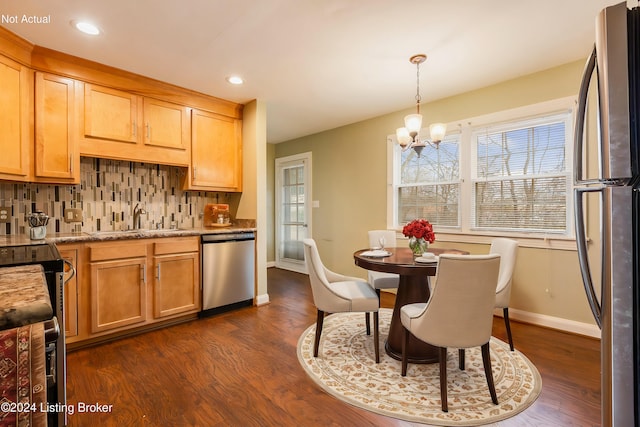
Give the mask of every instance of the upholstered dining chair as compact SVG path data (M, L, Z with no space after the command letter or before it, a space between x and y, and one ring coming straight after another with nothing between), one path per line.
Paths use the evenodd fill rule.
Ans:
M391 273L379 272L368 270L368 282L380 297L380 289L388 289L397 288L399 283L399 275ZM383 239L385 247L396 247L396 232L393 230L368 230L369 244L371 248L379 247L381 239Z
M373 271L369 270L368 273L368 282L375 291L379 299L381 290L382 289L394 289L398 287L399 283L399 275L391 273ZM396 232L393 230L368 230L369 246L372 248L381 247L381 241L384 241L384 248L394 247L397 245L396 236ZM369 326L370 322L368 313L366 313L367 334L369 331Z
M495 308L503 308L503 314L510 350L514 352L514 347L509 318L509 306L513 274L516 262L518 246L518 242L514 240L505 238L497 238L492 240L489 254L497 254L501 255L500 270L496 290L496 299Z
M498 278L500 263L500 256L496 254L482 255L464 255L442 254L439 258L437 273L437 284L434 288L428 302L408 304L402 307L400 315L404 331L404 338L402 344L402 376L406 376L407 368L407 355L406 348L411 334L420 340L437 347L439 351L439 359L441 402L442 411L448 412L447 391L447 348L458 348L461 359L459 365L460 369L464 369L464 349L480 346L485 374L492 402L498 404L492 373L489 344L491 337L495 299L495 285Z
M305 261L310 280L314 303L317 309L317 316L314 349L314 357L317 357L325 313L352 312L365 312L368 320L368 312L374 312L374 338L375 362L379 364L379 299L375 292L368 283L358 278L341 275L326 268L321 261L315 241L308 238L303 240Z

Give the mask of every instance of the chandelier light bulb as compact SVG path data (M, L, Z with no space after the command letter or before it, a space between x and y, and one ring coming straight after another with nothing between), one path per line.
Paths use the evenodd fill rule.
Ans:
M430 136L433 142L435 143L439 142L443 140L446 133L447 125L444 123L434 123L429 126L430 132Z
M396 130L396 137L399 145L403 148L405 148L412 140L412 139L407 128L405 127L401 127Z
M411 114L404 117L405 126L410 134L418 134L422 126L422 115L418 114Z

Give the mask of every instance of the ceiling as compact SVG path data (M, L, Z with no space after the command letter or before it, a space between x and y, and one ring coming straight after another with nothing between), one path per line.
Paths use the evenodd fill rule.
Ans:
M394 0L0 0L0 15L51 16L49 24L3 23L6 28L37 45L57 50L239 103L259 99L267 104L267 142L276 143L413 107L416 88L416 68L407 60L415 53L426 53L429 59L420 67L422 100L426 102L464 92L587 57L593 44L595 16L599 10L622 0ZM69 22L81 19L91 20L103 30L100 36L83 35L73 28ZM231 86L224 79L231 74L239 74L247 80L243 86ZM638 2L629 0L629 7Z

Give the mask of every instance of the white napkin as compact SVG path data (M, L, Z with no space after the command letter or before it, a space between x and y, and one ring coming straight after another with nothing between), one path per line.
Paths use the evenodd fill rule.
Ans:
M376 249L374 250L365 251L360 254L361 256L370 257L384 257L389 256L392 254L391 253L385 250Z

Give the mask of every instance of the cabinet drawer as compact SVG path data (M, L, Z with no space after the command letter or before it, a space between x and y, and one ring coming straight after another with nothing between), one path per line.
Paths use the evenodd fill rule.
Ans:
M98 244L89 248L89 256L90 262L105 261L110 260L131 258L146 257L147 253L147 245L138 243L132 245L121 242L118 244Z
M165 241L162 241L154 243L154 255L159 255L183 253L194 252L199 251L199 238L195 237L193 238L170 238Z

